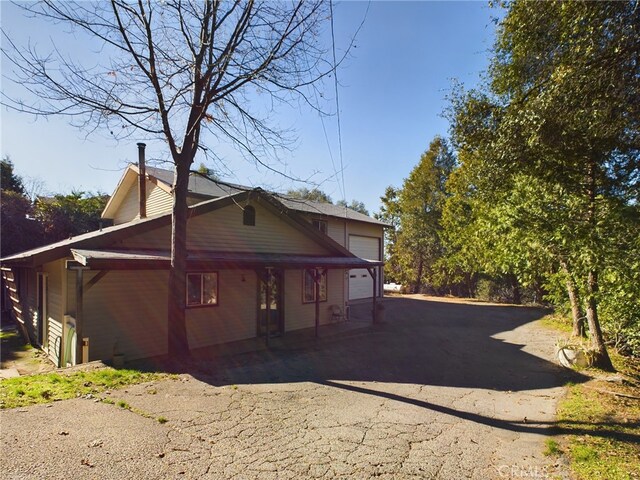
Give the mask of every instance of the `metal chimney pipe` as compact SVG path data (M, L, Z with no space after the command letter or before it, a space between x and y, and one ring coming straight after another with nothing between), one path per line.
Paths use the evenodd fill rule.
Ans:
M139 206L139 218L146 218L146 177L145 154L145 150L146 144L141 142L137 143L138 149L138 167L139 171L138 182Z

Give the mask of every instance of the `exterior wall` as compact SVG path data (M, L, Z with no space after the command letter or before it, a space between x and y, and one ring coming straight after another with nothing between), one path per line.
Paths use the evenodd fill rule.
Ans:
M191 349L255 337L257 321L257 294L258 280L255 270L218 270L218 305L210 307L200 307L187 309L186 315L189 344Z
M37 293L37 281L35 269L26 269L26 277L28 288L26 303L25 307L26 307L27 318L30 324L27 328L33 332L33 337L40 341L38 334L38 313L37 302L38 298Z
M111 360L115 351L125 354L126 361L166 354L167 350L167 293L168 271L109 271L109 272L89 289L85 290L84 295L83 337L89 337L89 360ZM84 275L87 282L99 272L89 271Z
M330 218L328 221L328 236L338 243L343 247L347 247L346 241L347 235L345 235L345 225L346 221L342 219Z
M152 216L164 213L171 212L172 208L172 202L173 198L171 194L161 188L157 185L147 180L147 216ZM136 201L137 199L137 184L136 186Z
M170 212L172 208L172 196L167 192L154 183L146 180L147 216L152 216L163 213ZM114 225L125 223L133 220L139 217L138 185L135 181L129 188L126 193L114 216Z
M37 290L36 279L36 273L34 269L26 268L14 268L12 273L17 290L17 297L19 301L19 307L22 312L21 318L28 333L30 338L39 341L38 334ZM7 311L12 312L10 305ZM15 312L9 314L15 316Z
M378 259L384 259L384 231L383 226L361 222L350 222L347 227L348 229L348 235L362 236L380 238L379 244L380 248ZM378 287L377 292L377 296L383 297L384 269L380 267L376 267ZM359 275L366 274L370 279L370 276L366 270L358 269L351 272L353 274Z
M64 311L66 300L66 286L63 284L66 278L62 275L65 271L64 266L64 258L44 265L43 266L43 271L48 277L47 308L47 330L48 341L45 347L49 358L54 364L59 365L60 360L59 356L60 352L64 351L63 336L63 331Z
M303 303L303 270L287 270L285 273L285 280L284 284L285 294L285 331L290 331L315 326L315 303ZM345 305L344 288L344 270L340 269L333 269L328 271L327 284L327 302L320 302L320 324L327 324L331 322L331 316L330 307L333 305L339 305L344 312Z
M311 222L315 218L327 221L327 235L342 246L350 249L349 240L350 235L379 238L380 250L378 259L382 259L384 254L384 230L382 226L359 221L347 220L333 217L323 218L319 216L311 214L305 214L304 217ZM377 279L379 284L378 295L382 297L383 293L384 274L382 268L376 267ZM355 269L349 273L355 276L362 279L363 275L371 281L371 278L366 269ZM354 297L349 294L348 282L345 282L344 293L345 291L345 298ZM370 292L367 297L372 297Z
M355 235L375 237L380 238L384 238L384 232L383 227L379 225L355 221L350 221L348 225L348 235Z
M84 313L83 336L89 338L89 360L111 360L115 349L124 354L126 361L166 354L167 350L167 271L111 271L84 293ZM255 337L258 311L256 302L258 282L255 270L218 270L219 293L219 306L187 309L186 316L189 345L192 349ZM302 270L286 270L285 275L285 330L289 331L315 326L315 303L302 304ZM320 303L321 324L331 323L330 306L337 305L344 309L343 279L345 270L337 269L328 271L328 301ZM98 271L85 272L85 277L88 282Z
M76 313L76 272L72 270L66 270L67 287L66 298L66 314L75 317Z
M189 220L187 245L190 250L208 250L213 251L275 253L322 255L328 253L324 248L298 230L284 222L260 205L255 205L256 213L256 226L243 226L242 209L236 205L230 205L221 209L200 215ZM126 248L145 248L168 249L170 244L170 225L125 240L120 244Z
M114 225L116 225L128 222L138 217L138 211L139 207L138 198L138 188L135 182L128 190L123 200L115 213L113 220Z

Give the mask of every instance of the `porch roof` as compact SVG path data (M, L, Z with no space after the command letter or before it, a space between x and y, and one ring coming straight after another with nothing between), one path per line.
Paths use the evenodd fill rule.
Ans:
M215 268L261 268L268 267L292 269L321 267L326 268L370 268L383 265L385 262L363 259L358 257L322 256L312 256L285 254L246 252L229 252L197 251L189 252L187 260L189 269ZM71 249L71 253L76 261L82 265L96 270L107 269L168 269L170 265L170 252L155 250L99 250Z

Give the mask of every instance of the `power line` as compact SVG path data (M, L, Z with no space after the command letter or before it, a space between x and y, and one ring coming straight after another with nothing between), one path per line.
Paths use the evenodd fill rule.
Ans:
M338 84L337 73L337 64L336 53L335 36L334 23L333 4L333 0L330 0L329 4L330 8L331 26L332 48L334 72L334 82L336 106L338 137L339 151L340 167L340 171L342 187L343 200L346 202L346 190L344 178L344 172L343 151L342 142L341 125Z

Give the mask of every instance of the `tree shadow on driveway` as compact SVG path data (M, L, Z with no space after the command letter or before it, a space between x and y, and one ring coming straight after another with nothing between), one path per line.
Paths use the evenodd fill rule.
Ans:
M386 324L348 333L344 338L297 339L294 335L287 334L280 346L257 352L203 360L197 363L197 370L189 372L213 385L270 383L335 380L371 382L385 382L507 391L537 390L561 386L570 381L576 383L584 381L587 377L563 368L539 356L523 351L524 343L535 343L537 339L517 336L523 342L511 343L494 337L507 333L544 316L545 310L537 308L428 301L408 298L387 298L386 303ZM366 311L370 305L357 305L355 315Z
M495 428L521 433L529 433L545 435L589 435L608 439L612 439L633 444L640 442L640 435L632 434L621 431L617 427L634 428L640 427L640 423L621 423L609 422L605 424L596 424L585 422L552 421L548 422L536 420L533 424L526 421L517 421L500 419L436 404L426 401L379 390L375 390L354 385L340 383L329 380L321 382L327 386L363 394L372 395L412 405L459 418L465 420L489 426ZM584 427L584 425L599 426L596 430Z
M392 385L399 384L503 392L526 392L562 387L568 382L581 383L589 379L583 374L565 369L550 361L553 356L553 335L542 329L526 326L547 313L544 309L504 305L462 303L402 297L385 299L386 323L351 331L344 336L318 339L291 332L269 349L248 353L218 357L196 356L186 372L211 386L270 384L307 382L404 403L488 426L515 432L549 435L568 433L598 435L604 437L624 437L624 441L639 441L640 437L615 431L615 426L607 425L597 431L584 429L580 424L570 425L532 419L511 420L463 410L449 402L445 405L417 398ZM368 304L352 307L354 316L366 317L370 308Z

